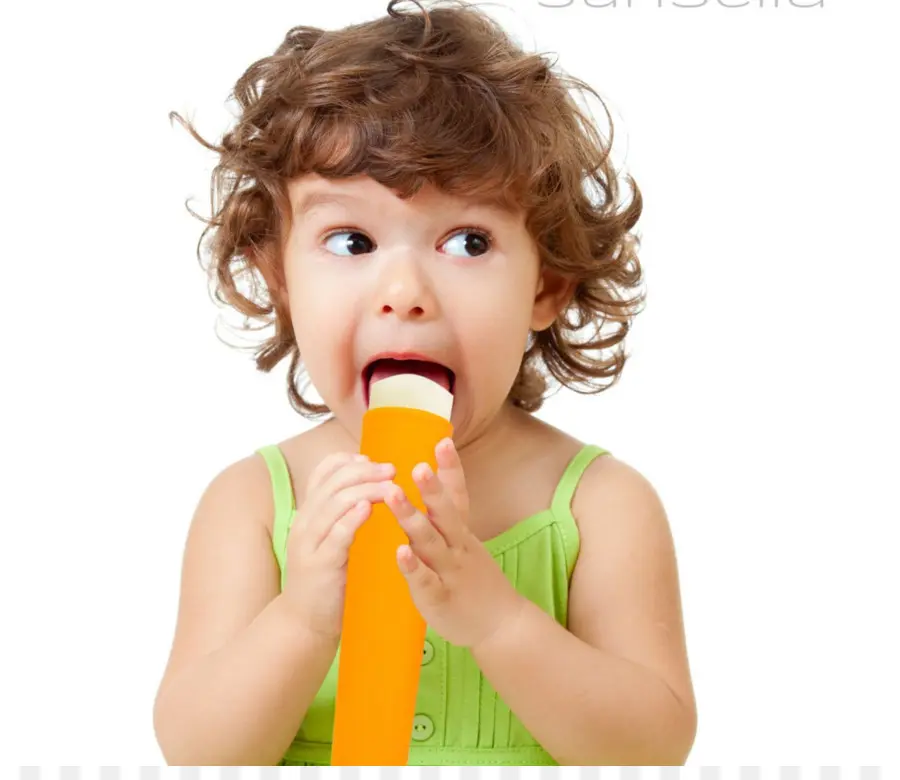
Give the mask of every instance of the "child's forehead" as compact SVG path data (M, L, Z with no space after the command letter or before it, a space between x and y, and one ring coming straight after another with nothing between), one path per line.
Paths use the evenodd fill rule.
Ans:
M368 210L390 208L430 211L479 211L490 212L501 218L507 219L518 217L518 209L508 204L499 191L495 197L483 194L450 193L429 182L411 197L404 199L392 190L368 176L363 175L339 179L329 179L316 174L308 174L289 183L289 192L294 214L308 214L320 208L364 209Z

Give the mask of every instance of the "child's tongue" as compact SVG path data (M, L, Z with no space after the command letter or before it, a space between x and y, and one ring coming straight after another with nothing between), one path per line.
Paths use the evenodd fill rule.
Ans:
M447 369L441 365L425 361L413 360L382 359L375 363L371 376L370 385L385 378L402 373L414 373L427 378L442 386L446 390L450 391L450 377Z

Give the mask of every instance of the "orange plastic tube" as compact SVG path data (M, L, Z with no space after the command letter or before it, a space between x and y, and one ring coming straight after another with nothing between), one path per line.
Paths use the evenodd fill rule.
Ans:
M370 515L357 532L349 552L343 623L341 638L331 764L335 766L404 766L408 762L426 625L411 598L407 583L397 565L397 548L409 540L386 504L376 503ZM360 451L375 462L390 462L396 466L395 484L401 487L413 505L425 512L425 507L410 473L417 463L426 462L436 469L434 450L440 440L453 434L450 422L435 413L412 408L384 407L368 409L363 418Z

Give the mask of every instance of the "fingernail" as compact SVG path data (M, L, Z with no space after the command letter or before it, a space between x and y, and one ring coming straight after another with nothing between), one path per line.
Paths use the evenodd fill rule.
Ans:
M419 478L423 481L428 481L434 476L434 472L428 464L423 464L420 468L419 474Z

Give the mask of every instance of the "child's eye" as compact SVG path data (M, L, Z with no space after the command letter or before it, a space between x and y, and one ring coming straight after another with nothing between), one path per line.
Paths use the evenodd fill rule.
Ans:
M328 251L339 256L355 256L368 253L374 250L375 245L365 234L354 230L342 230L333 232L326 237L325 246ZM452 236L444 243L444 247L451 246L455 241L458 251L467 252L470 257L478 256L487 252L491 247L491 237L485 230L467 228L459 231Z
M344 230L331 233L325 240L325 245L329 252L342 256L354 256L370 252L374 249L374 245L372 241L362 233L355 231Z
M491 243L491 238L489 234L481 230L467 228L457 232L446 241L444 246L448 246L455 241L459 245L460 249L472 253L468 256L478 256L485 253L490 249Z

